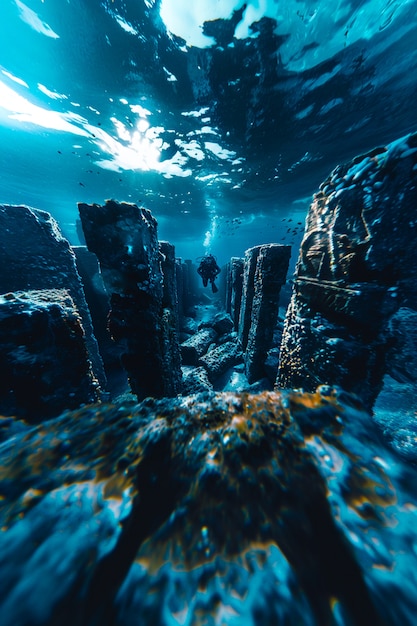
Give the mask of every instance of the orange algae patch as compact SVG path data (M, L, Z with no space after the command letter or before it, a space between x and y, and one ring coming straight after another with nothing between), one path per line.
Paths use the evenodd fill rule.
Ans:
M119 472L116 472L105 482L103 490L103 497L106 499L110 498L121 499L123 498L123 492L129 487L133 485L132 479Z

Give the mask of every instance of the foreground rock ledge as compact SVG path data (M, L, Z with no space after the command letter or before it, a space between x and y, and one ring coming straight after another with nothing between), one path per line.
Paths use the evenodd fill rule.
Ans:
M416 526L416 509L404 486L416 493L416 476L383 448L372 420L350 395L323 386L314 394L291 392L258 394L208 393L168 400L147 399L138 405L91 405L17 434L0 447L0 576L0 611L3 626L22 624L119 624L272 624L330 626L335 624L364 625L412 625L417 611L416 580L417 558L410 548Z

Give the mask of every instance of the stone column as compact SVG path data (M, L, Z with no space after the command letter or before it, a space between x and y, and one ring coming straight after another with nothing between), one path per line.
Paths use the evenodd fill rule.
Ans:
M252 306L254 293L254 280L256 268L256 263L261 246L256 246L245 251L243 274L243 284L241 305L239 319L238 336L243 350L246 350L246 348L251 321Z
M384 147L375 149L334 170L315 196L309 212L296 270L294 290L285 323L277 383L278 387L301 387L312 392L318 384L338 385L360 397L370 410L381 388L386 366L386 355L391 343L390 319L401 306L417 310L417 218L417 134L411 134Z
M115 202L110 200L103 206L82 204L78 205L83 228L88 248L97 255L106 288L110 296L111 311L109 321L109 328L113 338L123 346L122 363L127 371L132 391L141 399L146 396L162 397L171 393L172 387L169 377L171 373L166 371L163 346L166 339L162 321L163 313L163 278L161 268L161 261L157 236L157 222L149 211L132 204Z
M163 309L162 318L162 350L165 376L166 380L165 385L166 388L165 395L171 397L175 396L181 392L182 386L181 357L177 334L179 322L178 317L178 304L176 274L175 247L170 243L162 240L159 244L162 255L161 266L163 277L163 294L162 305Z
M193 265L191 260L187 259L183 263L183 280L184 290L183 294L184 306L185 315L187 315L190 308L194 302L194 289L193 289L195 278L193 275Z
M285 283L291 252L291 246L276 244L268 244L259 247L254 278L253 295L251 311L251 322L248 334L245 357L245 370L249 383L259 380L265 376L264 365L268 351L271 347L275 325L277 320L281 286Z
M230 312L234 325L234 330L238 332L239 324L239 318L242 298L243 276L243 266L244 262L242 258L232 256L230 264L231 268L230 270L231 280L231 301Z
M231 260L224 267L223 265L222 271L224 274L223 278L225 286L225 294L224 299L225 307L225 311L230 314L231 312L232 285L231 266Z

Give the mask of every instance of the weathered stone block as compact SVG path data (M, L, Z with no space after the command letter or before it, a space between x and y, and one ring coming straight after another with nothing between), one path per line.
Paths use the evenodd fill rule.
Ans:
M56 416L66 409L74 409L85 403L95 402L99 399L98 382L94 377L86 346L81 319L67 290L33 290L35 291L9 293L0 296L0 415L14 415L29 422L34 423Z
M85 335L85 339L95 376L104 390L106 387L106 378L83 289L76 267L75 256L68 242L62 235L57 222L47 212L25 206L10 206L0 205L0 271L0 293L32 290L55 289L67 289L81 317Z

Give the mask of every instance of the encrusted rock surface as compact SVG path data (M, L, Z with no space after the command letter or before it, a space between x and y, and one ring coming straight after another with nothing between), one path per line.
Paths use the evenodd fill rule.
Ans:
M372 407L382 385L390 342L389 319L401 306L417 310L417 248L415 244L417 232L417 134L411 134L336 168L322 185L311 206L306 223L306 231L301 245L292 300L288 311L282 344L277 386L312 390L320 383L336 384L359 395L368 408Z
M198 324L198 330L205 328L213 328L216 332L220 336L224 335L232 331L233 327L233 322L229 314L224 311L220 311L211 318L206 319Z
M21 624L107 626L192 624L322 626L345 624L352 626L415 626L417 557L413 548L417 518L414 502L417 484L415 469L403 465L384 446L370 417L349 395L323 387L318 393L205 394L184 398L145 401L139 405L94 405L60 417L15 437L0 447L0 613L3 626Z
M66 409L71 409L99 400L98 382L94 376L88 354L81 319L72 299L67 290L33 290L33 291L9 293L0 297L0 414L17 417L35 423L58 415Z
M285 282L287 274L291 250L290 246L275 244L261 245L257 254L251 309L251 317L245 354L245 371L250 384L265 376L264 364L267 357L267 352L271 347L278 314L279 300L281 287Z
M25 206L16 206L0 205L0 293L34 290L53 289L67 289L80 315L85 333L85 338L94 373L102 388L106 389L106 378L93 329L90 314L76 266L74 254L68 242L63 236L55 219L47 212Z

